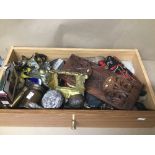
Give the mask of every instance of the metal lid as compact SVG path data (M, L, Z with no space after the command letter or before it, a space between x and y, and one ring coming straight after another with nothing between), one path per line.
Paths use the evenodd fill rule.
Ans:
M34 84L30 86L30 89L33 89L41 91L43 94L45 92L45 88L43 86L36 84Z

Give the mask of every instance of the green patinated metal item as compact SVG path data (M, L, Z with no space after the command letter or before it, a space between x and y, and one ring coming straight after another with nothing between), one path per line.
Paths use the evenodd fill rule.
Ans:
M63 94L66 99L68 99L72 96L79 94L84 94L85 87L84 86L85 81L88 77L89 76L79 73L73 72L57 71L50 71L49 86L49 87L53 89L58 90ZM69 85L68 83L68 87L66 86L60 86L59 83L58 76L60 75L71 76L75 77L75 85Z

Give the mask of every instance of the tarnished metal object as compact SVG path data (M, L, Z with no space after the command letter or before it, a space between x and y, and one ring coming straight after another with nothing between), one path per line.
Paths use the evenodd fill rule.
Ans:
M35 56L32 56L27 62L27 66L31 68L36 69L36 70L40 68L40 67L36 60L35 61Z
M23 55L21 60L17 62L17 69L20 74L20 77L24 79L36 78L41 79L43 84L48 87L49 73L50 70L56 70L60 69L63 65L64 64L64 60L60 59L57 59L50 61L49 62L47 56L43 54L36 53L30 58L28 58L24 56Z
M20 58L22 59L16 62L17 63L17 67L19 71L20 70L25 66L26 66L28 59L27 57L23 56Z
M17 92L24 88L25 84L25 80L24 79L19 77L19 80L18 81L16 93L19 93Z
M45 70L41 69L39 71L39 77L40 77L42 81L45 86L48 86L49 78L49 70Z
M72 72L56 71L50 71L49 87L53 88L54 89L59 90L63 94L66 99L70 98L71 96L79 94L83 94L85 89L84 85L85 81L88 77L89 76L79 73ZM69 76L73 76L75 79L75 85L72 85L68 84L68 87L62 86L59 85L58 77L59 75L63 75L67 77Z
M47 56L43 54L41 54L35 53L31 58L27 58L24 56L22 56L22 60L20 62L19 60L19 65L20 63L22 67L26 66L31 68L32 69L36 69L36 70L40 68L40 66L46 62L47 60Z
M29 109L42 109L44 107L42 107L36 103L30 102L29 103L20 105L20 108Z
M30 78L30 75L29 74L31 70L31 68L27 67L28 68L24 68L21 73L21 78Z
M35 61L40 65L44 64L47 60L47 56L43 54L37 53L35 53L34 58Z
M28 89L29 88L25 86L22 90L21 92L20 90L20 92L15 98L13 102L10 106L11 108L17 106L17 105L21 100L23 97L25 93Z
M15 67L14 63L12 63L8 65L9 66L5 68L7 69L4 69L3 75L0 83L0 100L2 104L11 105L14 99L16 91L17 86L19 79L17 73L15 69Z
M60 59L51 60L53 61L49 62L52 70L57 70L61 69L64 64L64 60L63 60L59 58Z
M47 60L47 56L43 54L41 54L35 53L31 58L27 58L24 56L22 56L22 60L18 61L17 66L17 70L19 71L20 75L20 77L25 79L29 78L27 79L33 78L37 78L38 80L41 79L43 84L47 86L48 82L48 73L51 68L50 64Z

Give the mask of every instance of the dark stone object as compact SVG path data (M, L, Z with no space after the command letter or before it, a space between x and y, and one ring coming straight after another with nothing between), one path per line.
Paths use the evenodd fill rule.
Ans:
M68 101L68 105L72 108L82 108L84 105L84 97L80 94L72 96L71 96Z
M96 97L88 93L87 92L85 96L86 98L86 102L87 104L86 105L90 108L100 108L102 106L103 102L104 101L102 101Z

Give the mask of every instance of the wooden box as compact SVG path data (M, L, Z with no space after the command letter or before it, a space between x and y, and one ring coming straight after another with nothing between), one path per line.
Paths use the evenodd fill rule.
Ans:
M7 57L4 64L8 64L10 62L18 60L22 55L29 57L35 52L42 53L46 54L50 59L58 58L58 57L62 58L69 57L73 53L82 57L95 56L107 56L109 55L116 56L122 60L128 60L132 61L135 71L136 76L138 77L141 82L145 84L148 93L146 107L151 110L145 111L135 111L113 110L69 110L61 109L53 110L51 109L47 110L13 109L0 109L0 126L30 126L37 127L35 126L42 127L74 127L72 128L79 127L125 127L123 128L130 127L155 127L155 98L153 90L151 84L144 67L141 58L137 49L96 49L62 48L42 48L20 47L12 47L8 53ZM1 71L0 78L2 75Z

